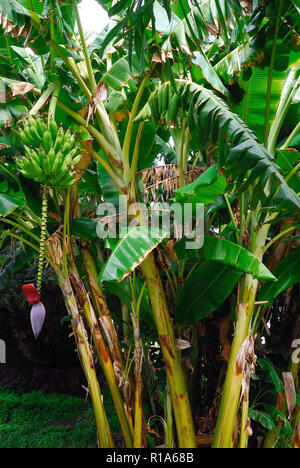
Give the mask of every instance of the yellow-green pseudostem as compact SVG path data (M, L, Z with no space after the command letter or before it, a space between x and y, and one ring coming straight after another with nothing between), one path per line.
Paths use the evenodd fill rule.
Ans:
M43 186L42 203L42 215L41 232L40 241L39 258L37 278L37 289L40 294L42 283L43 268L45 253L46 230L47 226L47 206L48 202L47 197L47 191L46 186Z

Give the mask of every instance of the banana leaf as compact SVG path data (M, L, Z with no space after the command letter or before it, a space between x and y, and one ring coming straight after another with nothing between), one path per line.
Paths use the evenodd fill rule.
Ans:
M0 194L0 216L7 216L17 209L18 208L22 208L25 206L26 202L25 200L13 197L9 195L5 194Z
M193 203L203 203L206 205L210 204L216 201L216 200L220 194L224 193L226 186L226 181L225 177L218 174L217 167L216 165L209 167L199 178L197 178L194 182L179 189L175 190L175 198L177 202L184 203L192 202Z
M139 266L151 251L167 236L167 232L164 232L158 229L149 229L146 227L135 227L133 228L129 228L126 234L119 241L113 250L110 256L100 274L99 279L100 282L107 281L121 281Z
M176 321L183 326L189 326L206 317L219 308L230 294L237 283L244 273L236 268L226 265L222 265L218 262L212 261L205 261L194 271L188 279L180 292L175 313Z
M300 198L287 184L275 162L274 156L258 141L256 135L247 126L239 116L232 112L226 103L212 92L200 85L183 80L176 80L177 95L174 91L170 82L164 83L153 92L148 101L137 117L137 121L151 117L158 122L164 121L168 126L172 126L182 111L187 115L188 125L192 134L202 145L204 150L218 135L219 145L219 159L218 164L220 168L226 167L226 171L236 179L238 187L244 190L253 180L258 180L263 189L272 175L269 197L274 196L279 185L281 185L280 196L280 206L275 208L286 208L291 211L300 211ZM247 171L251 171L246 181L245 175Z
M299 282L300 280L300 246L299 246L279 262L279 263L273 272L277 279L276 283L268 284L264 285L261 290L259 296L259 301L269 301L269 303L272 303L276 296L277 296Z
M201 254L205 260L211 260L219 262L225 265L232 266L245 273L249 273L260 281L273 281L277 279L266 267L263 263L258 260L253 254L244 248L230 241L216 237L210 236L204 236L204 242L201 250L196 250L196 255ZM185 239L183 239L175 245L175 250L179 259L187 259L195 255L195 250L191 250L189 251L185 250L184 245Z

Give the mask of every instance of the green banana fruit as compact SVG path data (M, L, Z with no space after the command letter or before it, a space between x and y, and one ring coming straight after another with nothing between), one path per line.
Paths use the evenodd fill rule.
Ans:
M58 127L57 123L52 118L49 122L48 127L40 117L29 116L23 123L22 128L20 128L20 135L24 143L25 154L22 159L17 160L17 164L21 173L25 177L30 178L40 183L60 189L65 189L71 186L75 181L76 172L72 171L72 167L80 162L81 156L75 137L70 128L65 131L62 126Z
M75 165L79 163L81 159L81 154L78 155L73 159L72 164Z
M53 181L52 185L55 186L69 173L69 166L63 166L59 174L56 175L56 177L53 177Z
M52 168L52 173L55 174L59 173L59 171L62 167L63 166L64 160L62 153L58 152L60 153L57 153L55 161Z
M69 173L57 184L57 188L61 189L66 188L67 188L73 184L75 180L75 177L74 173Z
M31 139L28 138L23 129L20 129L19 134L20 132L20 136L23 142L27 145L31 145Z
M46 125L45 124L39 116L36 120L36 128L39 135L42 140L44 134L47 129Z
M49 161L52 172L53 171L53 167L56 160L57 154L54 149L53 147L49 150L48 155Z
M41 176L43 173L43 171L38 164L33 158L29 163L28 170L32 175L33 178L39 176Z
M47 131L45 132L42 140L42 145L45 151L48 153L51 148L53 144L52 135L51 137L51 132L49 130L45 130Z
M44 161L46 156L45 150L42 148L41 148L38 150L39 164L43 169L44 165Z
M48 155L47 154L44 160L44 165L43 167L45 176L46 175L50 175L51 173L51 169L50 160Z
M31 174L26 171L25 169L21 169L20 171L22 175L26 178L32 179L32 178Z
M49 130L50 130L53 141L55 141L56 137L57 137L58 129L57 123L56 123L54 119L51 119L49 123Z
M47 176L45 174L41 174L43 175L34 178L35 181L41 183L45 183L47 178Z
M36 145L35 144L35 140L32 136L30 130L29 124L27 122L24 126L24 132L27 139L30 143L28 143L32 146Z

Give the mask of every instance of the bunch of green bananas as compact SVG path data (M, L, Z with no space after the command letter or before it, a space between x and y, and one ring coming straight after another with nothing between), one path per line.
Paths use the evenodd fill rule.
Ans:
M51 120L48 127L39 116L36 119L31 116L24 121L23 128L19 129L20 135L25 145L25 156L17 162L20 171L24 177L33 179L37 182L60 189L65 189L71 186L75 180L75 173L72 169L72 166L77 165L81 158L78 146L76 144L74 134L71 133L70 129L66 131L57 125L55 121Z

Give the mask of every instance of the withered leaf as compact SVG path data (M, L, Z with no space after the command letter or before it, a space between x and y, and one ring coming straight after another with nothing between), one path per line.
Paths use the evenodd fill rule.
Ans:
M296 393L294 381L293 376L291 372L283 372L282 375L285 388L285 393L288 409L289 414L288 417L290 418L291 415L296 406Z
M95 90L89 102L88 107L87 116L86 121L87 119L87 126L89 121L93 116L96 111L97 107L99 101L103 102L107 100L109 95L108 91L108 87L106 83L102 81L100 81Z
M181 339L177 338L175 343L177 348L180 350L182 350L187 349L191 347L191 345L188 341Z
M19 82L17 83L13 83L9 84L9 86L12 91L12 95L13 97L17 96L21 96L26 94L36 87L35 86L35 85L25 82Z

